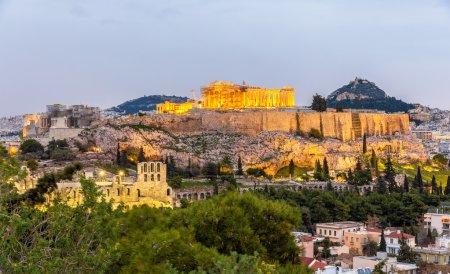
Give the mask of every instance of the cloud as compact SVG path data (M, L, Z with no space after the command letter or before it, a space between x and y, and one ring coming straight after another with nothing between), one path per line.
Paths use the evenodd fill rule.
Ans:
M82 18L87 18L91 17L91 13L83 7L78 5L71 7L70 13L74 16Z

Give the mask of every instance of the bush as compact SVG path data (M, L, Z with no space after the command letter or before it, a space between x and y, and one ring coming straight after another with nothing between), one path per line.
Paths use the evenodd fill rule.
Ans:
M20 151L24 154L33 153L38 153L36 154L42 153L44 152L44 148L37 140L33 139L27 139L22 143L20 147Z
M323 139L323 135L322 134L318 129L312 128L309 133L309 137L311 138L315 138L321 140Z
M55 149L51 151L50 150L49 157L50 155L50 159L58 161L67 161L72 160L76 157L75 156L69 149Z
M267 175L263 169L259 168L250 168L246 170L246 173L251 176L260 177L266 177Z

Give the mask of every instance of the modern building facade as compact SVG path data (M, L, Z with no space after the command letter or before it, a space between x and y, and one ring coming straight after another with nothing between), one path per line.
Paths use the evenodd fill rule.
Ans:
M361 231L365 228L363 223L349 221L345 221L346 222L323 223L316 224L316 235L323 237L327 237L333 242L340 243L344 243L344 237L345 233L356 232Z

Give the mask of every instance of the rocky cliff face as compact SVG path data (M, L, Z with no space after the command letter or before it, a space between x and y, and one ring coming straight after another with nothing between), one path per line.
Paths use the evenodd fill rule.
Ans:
M112 160L115 156L116 147L119 142L122 147L143 148L147 157L174 156L178 166L187 166L189 159L192 163L202 165L208 161L218 162L226 155L230 156L236 166L238 156L241 156L245 168L252 167L259 167L265 169L268 174L275 174L282 167L287 166L292 158L297 166L313 167L316 160L327 157L331 169L338 170L346 170L355 165L356 159L361 150L362 143L360 139L355 141L345 142L335 139L328 138L320 142L300 137L288 132L270 131L262 131L255 135L248 135L236 133L226 133L210 132L198 134L174 134L162 128L143 125L124 125L103 125L85 132L81 138L82 142L90 142L95 144L110 153ZM419 160L424 158L423 148L420 144L406 136L398 136L394 137L376 137L368 138L369 151L373 148L379 156L389 152L396 154L401 161Z

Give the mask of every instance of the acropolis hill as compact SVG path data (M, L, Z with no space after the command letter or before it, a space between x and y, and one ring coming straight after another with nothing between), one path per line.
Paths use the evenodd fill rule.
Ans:
M211 112L191 113L182 116L174 115L169 115L146 117L131 117L124 119L116 119L103 122L118 126L126 124L137 124L161 128L170 132L176 135L196 135L208 132L237 133L251 136L255 136L259 133L265 131L278 131L290 133L307 133L314 129L322 131L325 138L335 138L344 141L354 140L360 137L365 133L368 136L383 136L400 134L404 135L409 133L409 119L407 114L352 113L348 112L344 113L328 112L321 113L315 112L290 112L275 110L268 110L266 111L234 112Z

